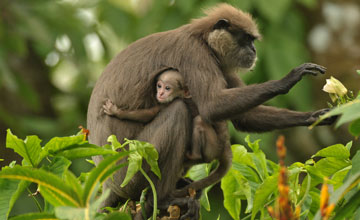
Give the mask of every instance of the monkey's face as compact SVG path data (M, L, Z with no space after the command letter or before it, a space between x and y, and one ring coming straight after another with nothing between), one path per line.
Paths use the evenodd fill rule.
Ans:
M214 30L209 33L208 39L208 43L215 52L223 65L229 68L239 68L243 69L248 70L254 67L256 59L256 49L254 43L256 37L249 33L241 29L232 27L230 23L226 20L222 19L214 26Z
M174 99L181 96L181 90L171 83L159 79L156 86L157 90L156 98L159 103L168 103L172 101Z

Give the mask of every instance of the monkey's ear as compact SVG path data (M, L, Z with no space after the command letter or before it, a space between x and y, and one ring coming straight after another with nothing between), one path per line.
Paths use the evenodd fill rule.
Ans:
M219 29L224 29L230 26L230 22L226 19L221 19L219 20L218 20L216 24L215 24L213 28L214 30Z
M192 98L192 97L187 87L184 89L184 98Z

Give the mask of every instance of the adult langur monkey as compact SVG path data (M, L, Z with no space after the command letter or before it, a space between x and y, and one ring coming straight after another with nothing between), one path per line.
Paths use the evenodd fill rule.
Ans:
M88 111L87 125L91 133L89 137L90 142L99 145L105 145L108 135L115 134L120 141L125 138L147 141L153 144L159 153L159 165L162 175L161 181L149 172L157 190L159 204L172 203L173 196L186 198L187 189L175 189L176 182L180 179L185 160L185 154L191 139L191 115L183 101L175 100L164 109L150 122L145 124L108 117L103 112L102 107L108 98L121 108L131 110L149 108L156 105L153 89L153 81L157 74L167 69L177 69L182 75L194 102L197 106L202 119L211 124L227 120L231 120L235 128L242 131L257 132L267 131L295 126L308 126L327 110L321 110L313 112L298 112L261 105L277 95L285 94L306 75L324 74L326 68L308 62L292 70L281 79L247 86L240 80L236 73L238 69L247 70L253 68L256 58L255 40L260 37L256 24L249 15L227 4L221 4L205 12L207 16L194 20L190 23L173 30L153 34L138 40L130 45L116 56L108 65L98 80L91 95ZM126 169L122 169L114 175L113 179L108 179L103 187L111 189L111 193L103 205L108 206L113 206L124 197L138 200L141 192L147 186L147 182L140 174L136 175L127 186L121 189L120 185L126 173ZM334 119L322 121L322 125L332 124ZM188 186L197 190L197 181ZM94 157L95 162L99 163L103 157ZM151 205L151 197L147 205L148 212ZM198 219L196 213L189 219ZM137 215L134 219L142 219L141 215Z

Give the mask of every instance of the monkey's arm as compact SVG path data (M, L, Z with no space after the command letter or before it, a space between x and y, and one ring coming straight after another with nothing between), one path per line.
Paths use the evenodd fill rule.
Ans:
M326 68L312 63L305 63L290 71L286 76L279 80L273 80L258 84L254 84L246 86L227 89L223 89L216 94L208 95L205 92L198 96L197 95L196 91L190 91L193 95L193 99L198 107L201 117L206 121L210 121L210 122L230 119L234 116L245 113L251 109L264 103L277 95L286 94L295 84L301 80L303 76L309 74L314 75L325 73ZM205 85L208 87L217 88L216 82L211 85ZM299 118L299 115L295 116ZM300 116L304 118L304 115Z
M293 111L285 109L261 105L235 117L231 120L234 126L237 130L252 132L262 132L269 131L277 129L281 129L296 126L308 126L314 123L318 119L320 115L324 114L329 110L324 109L313 112L301 112ZM335 117L324 120L319 125L327 125L331 124L335 121Z
M151 121L158 113L161 109L160 105L155 106L151 108L145 109L131 110L133 111L122 110L109 99L108 98L103 106L103 109L104 113L108 115L117 117L119 119L124 119L145 123Z
M119 109L114 114L114 116L120 119L125 119L139 122L146 123L152 120L158 113L161 109L162 108L158 105L148 109L141 109L130 111L126 111Z

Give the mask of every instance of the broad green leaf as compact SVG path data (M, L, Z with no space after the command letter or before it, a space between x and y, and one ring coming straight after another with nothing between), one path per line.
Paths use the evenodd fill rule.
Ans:
M48 213L29 213L27 214L21 215L10 218L9 220L56 220L59 218L56 218L54 214Z
M358 137L360 134L360 118L356 120L351 123L349 127L349 131L353 136Z
M256 167L257 172L259 173L262 179L265 179L267 176L268 178L267 164L266 157L264 153L260 150L260 148L259 144L260 140L257 140L253 142L250 141L250 139L249 134L245 139L245 140L248 145L253 151L254 153L249 155L253 156L252 157L252 160L254 163Z
M329 158L324 158L320 160L316 163L314 167L321 172L321 174L327 177L328 177L341 170L345 168L346 167L351 165L351 163L349 160L339 159L331 157L327 157Z
M252 215L252 220L254 219L258 211L259 211L266 206L265 205L268 201L269 196L276 191L278 184L278 178L279 174L277 173L273 175L266 178L262 184L259 187L256 192L254 197L254 201Z
M76 135L78 136L62 137L55 137L50 140L43 148L43 151L41 155L41 158L43 158L48 155L51 154L55 154L56 152L64 150L74 146L75 145L83 144L87 142L85 141L84 140L84 136L82 135Z
M4 179L0 179L0 219L7 219L8 216L11 210L12 204L11 205L11 200L16 192L20 181L18 180Z
M138 142L138 146L139 145L144 148L145 152L145 154L141 156L143 156L148 164L150 165L151 169L151 171L157 175L160 180L161 178L161 173L157 163L158 159L158 153L156 149L152 144L145 142Z
M360 70L355 71L360 75Z
M254 196L252 192L252 187L251 187L249 182L242 178L238 179L237 179L240 186L240 190L236 192L234 192L234 195L241 196L245 196L245 197L247 201L247 206L245 212L246 213L250 213L252 209L253 205L253 198ZM254 191L255 193L255 190Z
M360 100L358 99L357 99L352 102L350 102L344 105L343 113L342 115L336 124L336 127L338 127L343 124L349 122L356 120L360 118Z
M55 214L58 219L69 220L77 220L94 219L89 217L89 210L86 208L76 207L60 206L55 208Z
M334 188L334 190L337 190L342 185L344 180L351 168L351 166L349 166L333 174L331 180L332 180L332 184Z
M40 144L41 140L36 136L28 136L25 141L21 140L17 136L13 135L10 129L8 129L7 132L6 143L6 147L12 149L21 156L22 156L27 163L33 167L37 167L41 159L40 156L41 148Z
M103 181L107 179L112 173L108 173L107 171L111 169L114 165L115 166L117 162L129 154L129 152L119 152L118 154L107 157L96 166L90 173L85 183L84 188L83 197L82 201L86 202L85 203L84 205L88 205L89 204L91 199L94 195L96 191L95 189L99 186L99 183L101 183L101 179ZM115 170L112 171L115 172Z
M195 181L202 179L208 176L209 173L208 164L199 164L191 167L187 174L187 176L191 179Z
M232 145L231 147L233 155L233 162L238 162L238 163L246 165L254 169L255 171L256 167L256 166L253 161L252 158L251 154L247 152L246 148L244 146L240 145Z
M15 203L19 198L27 187L32 183L27 181L21 180L18 185L17 189L14 194L13 192L11 199L10 200L10 207L8 211L8 215L10 213ZM0 190L1 194L2 193L1 191L3 190Z
M121 183L121 187L123 187L127 185L132 178L140 169L142 165L142 158L140 154L136 151L136 152L131 153L128 158L129 163L126 175L122 184Z
M224 200L224 206L232 217L233 219L238 220L240 219L241 201L240 197L234 195L234 192L241 190L241 185L238 184L238 180L242 178L241 174L238 171L231 169L230 170L223 178L221 182L221 189L223 190Z
M111 190L107 190L96 200L89 205L83 208L77 207L72 207L60 206L55 208L55 214L57 218L67 220L82 220L87 219L91 220L94 219L101 204L109 195Z
M77 147L77 148L66 150L63 151L56 154L58 156L62 156L66 158L71 159L81 158L99 155L109 155L118 153L116 151L104 149L100 147L95 148L91 147L87 148L88 147Z
M347 159L350 157L350 153L346 147L344 145L340 144L335 144L337 145L333 145L320 150L316 154L312 156L312 158L317 157L330 157L342 159Z
M78 199L76 193L73 188L63 183L62 179L54 174L45 171L40 169L33 169L26 167L22 167L17 165L13 168L4 168L0 173L0 178L24 180L36 183L52 194L52 197L48 197L43 194L44 198L48 200L49 202L52 201L56 204L60 204L72 206L80 206L81 202Z
M252 181L255 182L260 183L260 178L257 172L256 172L250 167L243 164L237 162L233 162L233 169L239 171L248 181Z

